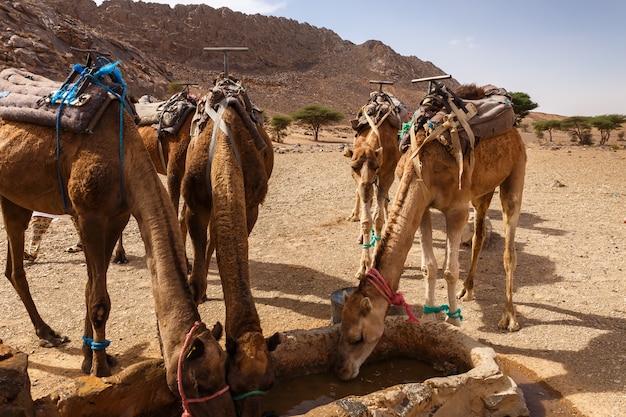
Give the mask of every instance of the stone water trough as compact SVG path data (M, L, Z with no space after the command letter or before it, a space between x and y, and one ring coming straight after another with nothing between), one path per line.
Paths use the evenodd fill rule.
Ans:
M427 363L453 365L459 373L451 376L430 378L421 383L400 384L363 396L348 396L311 410L302 415L308 417L375 417L418 416L449 417L467 416L520 417L529 415L521 389L505 374L497 363L495 351L464 334L461 329L441 322L408 323L406 316L388 316L383 338L368 361L397 357L409 357ZM155 412L175 404L175 399L167 389L162 361L154 360L139 363L110 378L81 377L76 382L75 391L54 394L39 401L33 406L28 378L22 379L22 391L12 384L13 398L2 398L3 384L7 381L2 358L14 360L21 355L11 355L7 350L0 358L0 416L70 417L129 416L163 416ZM332 372L339 335L339 324L317 329L287 331L282 334L282 342L273 354L277 379ZM24 355L17 366L25 373Z

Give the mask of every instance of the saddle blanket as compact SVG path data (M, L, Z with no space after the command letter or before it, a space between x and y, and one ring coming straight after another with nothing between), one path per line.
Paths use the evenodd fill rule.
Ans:
M184 92L174 94L170 99L163 101L157 101L152 97L148 95L142 96L135 105L135 108L140 120L139 126L144 126L151 125L160 132L164 132L176 136L182 126L190 115L195 112L197 106L194 100L188 97Z
M6 120L31 123L56 128L59 115L59 105L50 103L46 98L61 88L63 84L29 72L22 69L8 68L0 71L0 117ZM72 103L63 105L58 126L63 130L81 133L91 133L102 113L101 108L107 105L112 100L105 88L90 83L85 89Z

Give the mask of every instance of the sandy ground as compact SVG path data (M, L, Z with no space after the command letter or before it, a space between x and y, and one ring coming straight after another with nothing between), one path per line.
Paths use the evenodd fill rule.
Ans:
M626 414L626 342L624 336L626 329L626 181L626 150L572 146L566 138L550 146L541 145L529 134L524 134L529 150L524 202L516 240L518 257L514 297L522 329L512 334L496 328L504 299L503 238L499 201L496 197L488 214L493 226L490 244L484 248L478 268L475 301L462 303L463 331L494 349L523 385L537 380L567 407L554 411L539 404L530 410L533 417L555 415L583 415L589 417L618 417ZM356 242L358 225L345 220L353 208L354 186L342 148L352 140L350 131L322 132L320 144L301 136L288 137L285 144L277 144L276 162L267 199L250 239L251 281L265 334L286 330L315 328L330 324L330 293L340 288L354 285L360 247ZM54 329L72 338L69 344L53 350L40 347L24 308L8 280L0 280L0 340L29 354L33 398L48 395L80 375L81 341L84 313L84 287L86 272L83 254L69 254L63 250L77 242L77 236L68 217L53 222L36 263L26 264L32 293L42 315ZM110 266L109 290L113 305L107 331L112 342L108 352L118 357L120 369L147 357L159 357L154 309L143 246L133 219L123 234L130 264ZM406 263L400 288L409 303L422 303L424 297L417 238ZM220 282L213 261L209 275L208 300L200 307L204 322L224 321ZM441 266L444 254L444 227L440 214L435 213L435 248ZM469 263L469 248L461 249L463 274ZM0 232L0 253L7 253L3 226ZM446 303L443 279L436 301Z

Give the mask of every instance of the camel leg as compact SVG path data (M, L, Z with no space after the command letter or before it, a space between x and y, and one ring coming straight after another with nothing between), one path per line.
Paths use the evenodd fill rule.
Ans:
M516 313L513 301L513 281L517 260L515 244L515 236L520 214L523 188L524 174L512 176L500 186L500 196L502 207L503 221L505 237L505 245L503 257L504 267L506 275L506 303L500 320L498 324L498 328L516 332L520 327L516 317Z
M368 201L361 200L361 216L360 223L361 227L362 243L361 257L358 271L354 276L359 279L363 277L371 264L370 251L371 240L372 220L371 212L372 198Z
M81 367L84 372L95 376L102 377L111 375L109 359L106 353L108 342L106 338L106 323L109 316L111 304L106 285L106 275L113 250L117 240L128 221L130 215L122 215L110 217L103 221L101 214L85 215L79 213L76 220L87 264L88 278L85 291L86 309L85 331L83 349L84 360Z
M123 246L123 232L119 237L116 250L115 251L115 255L113 259L113 263L120 264L124 264L128 263L128 260L126 256L125 250Z
M360 196L358 191L358 187L357 185L356 196L356 200L354 208L351 214L347 219L349 221L355 221L353 222L359 221L360 215L360 204L361 204L360 200ZM359 243L363 243L360 240Z
M462 288L457 294L457 298L465 301L469 301L473 300L473 294L474 280L476 273L478 261L485 239L486 217L487 211L490 205L494 193L493 191L481 197L476 199L472 202L475 210L474 221L474 233L472 241L472 246L470 267Z
M447 284L447 289L449 310L447 322L460 327L460 313L458 309L458 304L456 296L456 285L458 280L460 268L459 265L459 255L460 245L463 229L469 217L469 208L467 203L462 203L462 207L453 208L445 213L447 235L446 256L446 261L443 275Z
M40 340L40 346L45 347L55 347L60 345L69 341L67 337L61 335L50 328L41 317L32 298L26 278L23 262L24 250L24 235L29 223L32 213L31 211L18 206L6 199L0 197L0 204L2 208L3 218L8 239L7 252L7 258L5 270L5 275L11 283L24 305L28 313L37 335Z
M426 307L435 307L435 297L436 283L438 268L437 261L433 250L432 229L432 220L430 210L428 209L424 212L418 233L419 234L422 258L421 261L421 268L424 279L425 291L426 296L424 306L427 311ZM432 321L436 320L436 312L430 313L426 311L423 317L423 321Z
M206 291L206 283L209 259L207 259L207 229L209 224L210 212L201 215L193 211L186 205L185 212L185 220L188 232L191 240L193 251L193 263L190 276L188 281L196 306L201 303Z

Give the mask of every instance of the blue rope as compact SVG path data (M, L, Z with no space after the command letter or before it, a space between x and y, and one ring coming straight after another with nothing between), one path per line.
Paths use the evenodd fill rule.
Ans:
M373 228L371 231L370 239L370 243L368 244L363 244L361 248L366 249L374 247L376 243L377 240L378 242L381 238L381 236L377 236L376 237L375 232Z
M60 137L60 125L64 104L69 105L74 99L77 90L81 80L84 79L87 73L87 69L76 63L71 70L80 73L78 80L73 85L65 84L58 90L54 92L50 98L52 104L59 103L59 109L57 113L56 126L56 142L57 147L56 152L56 157L57 173L62 196L63 208L65 212L67 208L67 200L65 194L61 170L60 161L61 146Z
M106 340L103 342L96 342L91 338L89 338L85 336L82 337L84 344L84 346L88 347L92 350L102 350L107 348L110 344L110 340Z

